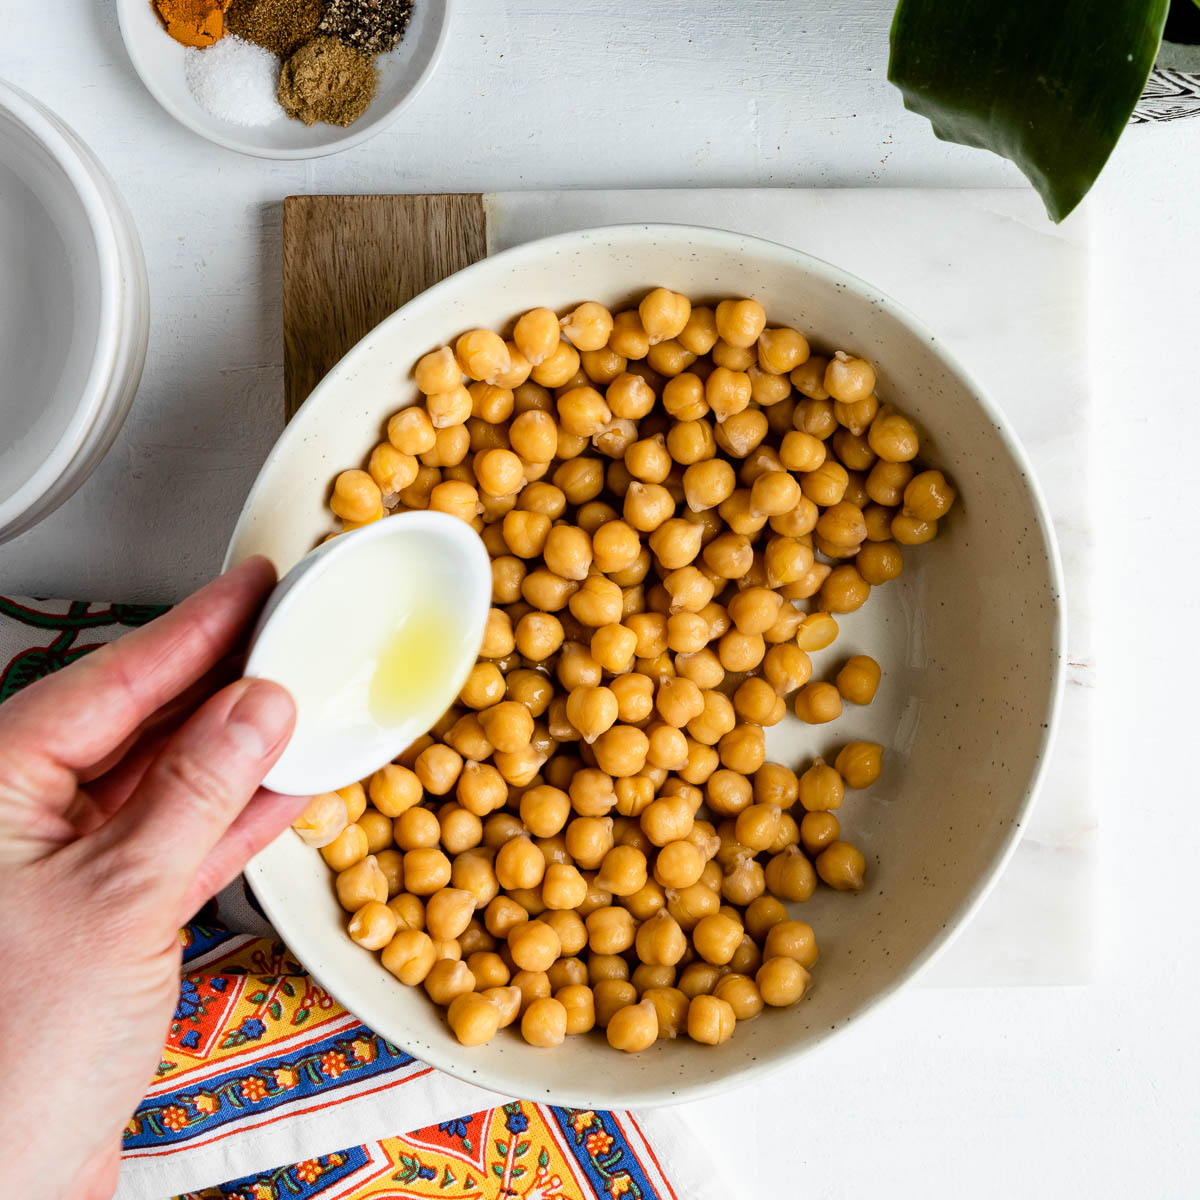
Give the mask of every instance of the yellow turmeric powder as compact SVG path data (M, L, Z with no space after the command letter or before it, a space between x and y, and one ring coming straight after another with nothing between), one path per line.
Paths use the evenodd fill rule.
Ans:
M185 46L202 48L212 45L221 38L224 32L224 13L232 0L153 0L153 4L169 35Z

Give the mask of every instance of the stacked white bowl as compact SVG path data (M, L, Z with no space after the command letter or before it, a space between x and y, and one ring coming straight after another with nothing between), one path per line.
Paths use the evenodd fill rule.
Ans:
M49 110L21 90L0 81L0 542L30 529L63 502L85 481L113 443L129 409L141 377L148 337L149 295L142 251L132 217L103 166L81 139Z

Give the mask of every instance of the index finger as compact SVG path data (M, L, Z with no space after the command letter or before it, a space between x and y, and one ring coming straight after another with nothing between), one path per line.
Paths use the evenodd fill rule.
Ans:
M0 708L0 738L11 739L25 751L38 753L77 771L96 763L122 743L151 715L195 682L232 651L260 609L276 578L273 566L267 559L255 556L212 582L160 617L20 692Z

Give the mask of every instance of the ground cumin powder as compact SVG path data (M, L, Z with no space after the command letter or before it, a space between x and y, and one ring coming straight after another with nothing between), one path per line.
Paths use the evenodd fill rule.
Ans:
M231 0L225 19L226 24L231 32L270 51L284 60L317 32L324 10L322 0Z
M377 80L377 73L371 58L332 36L320 36L299 47L284 64L279 81L278 100L287 113L309 125L319 121L346 127L361 116L374 96Z

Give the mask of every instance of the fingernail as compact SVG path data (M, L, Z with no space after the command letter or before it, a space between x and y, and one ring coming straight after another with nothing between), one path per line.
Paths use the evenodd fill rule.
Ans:
M263 680L245 680L246 688L226 717L226 727L229 734L250 757L265 758L290 734L294 723L295 705L289 693L282 686Z

